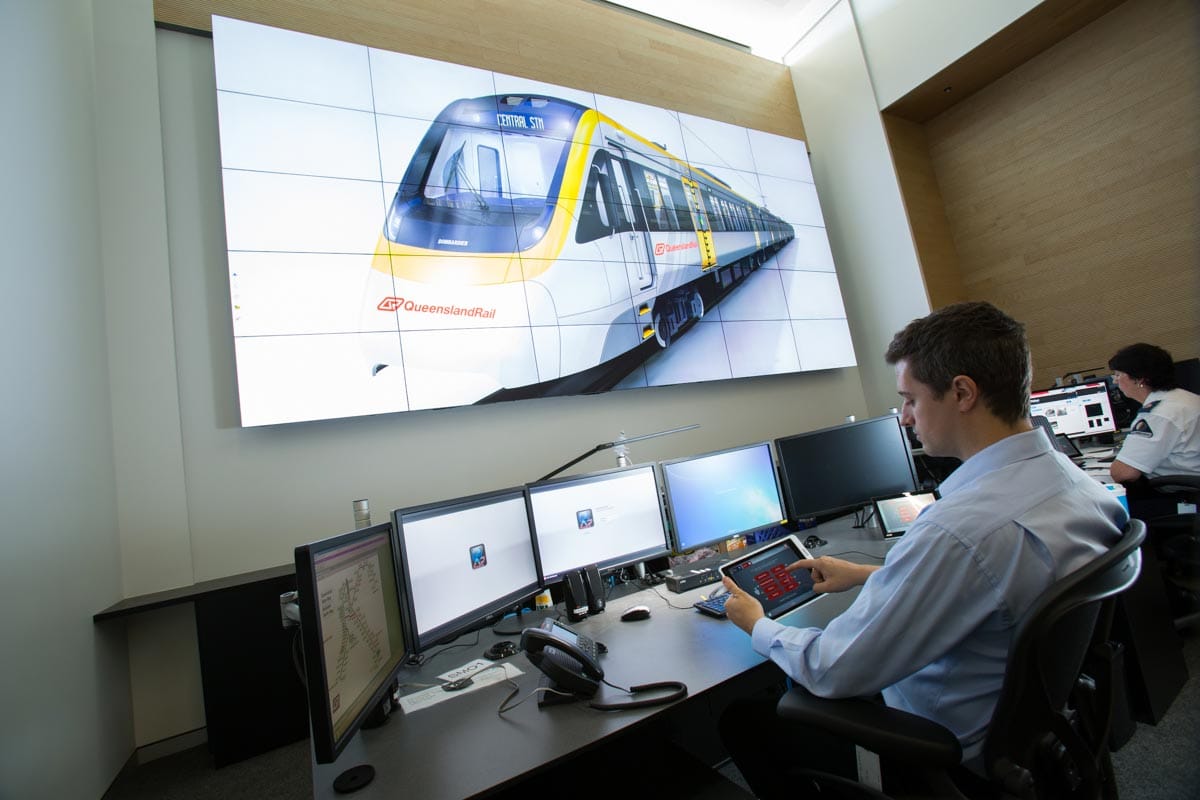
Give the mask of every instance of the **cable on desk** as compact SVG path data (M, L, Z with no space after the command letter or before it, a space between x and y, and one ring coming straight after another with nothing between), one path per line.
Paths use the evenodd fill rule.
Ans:
M511 692L507 695L497 708L497 714L502 716L506 712L514 709L538 694L547 692L566 697L575 697L573 693L563 691L549 687L538 687L529 692L525 697L512 705L508 705L509 701L520 692L520 686L510 678L506 678L506 681L513 687Z
M882 562L887 557L855 550L848 550L833 554L822 554L822 555L836 558L845 555L849 555L853 554L867 557L868 558Z
M680 610L683 612L691 612L689 611L695 608L688 604L688 606L677 606L672 602L670 598L663 594L657 589L650 587L654 594L658 595L660 600L666 603L668 607Z
M427 655L424 659L424 664L428 662L448 651L460 648L478 646L480 629L476 629L475 636L473 641L447 645L436 652Z

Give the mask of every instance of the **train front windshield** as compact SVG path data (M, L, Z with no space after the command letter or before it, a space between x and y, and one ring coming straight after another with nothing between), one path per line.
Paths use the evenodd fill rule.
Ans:
M392 242L436 250L466 252L514 252L530 248L544 237L553 213L570 142L563 139L491 128L436 122L422 141L389 210L385 233Z

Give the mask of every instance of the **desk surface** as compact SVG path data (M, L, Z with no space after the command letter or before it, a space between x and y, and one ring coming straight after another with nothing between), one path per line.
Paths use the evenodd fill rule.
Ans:
M642 723L672 706L602 713L579 702L540 710L534 697L500 717L496 709L512 688L503 681L410 714L397 713L381 728L359 732L334 764L314 766L314 793L316 798L335 798L331 783L338 774L356 764L369 763L376 769L375 781L355 794L356 799L420 797L424 800L468 797L516 782L610 736ZM605 612L570 626L609 646L602 662L606 679L619 686L671 680L685 682L691 699L755 669L776 669L751 649L748 636L730 622L697 613L690 605L713 586L674 595L662 585L611 600ZM878 564L889 545L874 528L854 530L848 517L820 526L815 532L830 543L813 552ZM503 638L484 629L476 646L452 651L400 676L403 683L437 683L436 676L478 657L493 642ZM822 625L849 606L857 591L823 596L785 616L782 621L797 626ZM537 687L541 673L521 654L507 659L525 673L516 680L523 698ZM622 609L639 604L650 606L650 619L622 624L619 618ZM627 698L624 693L603 685L596 699L618 701Z

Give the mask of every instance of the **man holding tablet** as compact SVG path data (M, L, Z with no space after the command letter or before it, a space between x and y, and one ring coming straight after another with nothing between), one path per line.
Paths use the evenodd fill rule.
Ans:
M911 427L928 455L957 457L964 463L940 485L941 499L925 508L879 567L827 557L797 560L789 568L808 571L818 594L863 586L853 604L824 628L794 628L765 616L758 601L726 577L728 618L750 635L754 649L780 666L790 678L820 697L882 696L885 703L939 722L960 738L967 767L975 766L1001 686L1016 623L1044 589L1102 553L1119 539L1128 514L1109 492L1055 451L1046 437L1029 425L1030 354L1022 325L987 303L973 302L948 306L912 322L894 337L885 357L896 369L902 423ZM758 797L794 796L798 788L786 770L793 763L856 777L853 747L823 734L808 737L778 722L773 698L735 702L721 719L722 740Z

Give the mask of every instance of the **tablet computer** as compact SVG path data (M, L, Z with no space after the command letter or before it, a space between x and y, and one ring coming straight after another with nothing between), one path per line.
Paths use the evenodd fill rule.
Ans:
M770 542L762 547L722 565L720 571L741 588L760 602L767 617L775 619L816 598L810 570L804 569L789 572L786 566L800 559L809 559L813 557L793 534Z
M876 516L884 538L893 538L903 535L915 520L922 509L934 502L938 496L936 492L925 492L907 493L885 498L875 498L873 502Z

